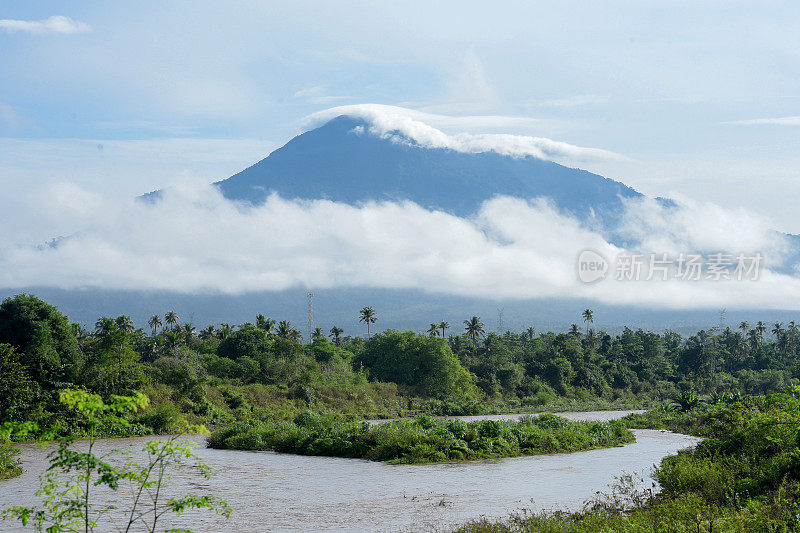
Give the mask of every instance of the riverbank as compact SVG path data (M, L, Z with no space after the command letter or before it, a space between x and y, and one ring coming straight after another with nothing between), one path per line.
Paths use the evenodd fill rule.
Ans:
M620 445L633 442L634 435L618 421L602 422L576 422L550 414L507 421L485 420L469 422L453 419L439 419L423 416L410 420L397 420L380 424L347 421L339 418L309 412L295 418L293 422L279 421L237 424L215 431L208 441L211 448L242 450L264 450L305 455L315 455L365 459L395 463L419 463L444 462L572 452Z
M590 500L581 512L543 512L515 514L503 520L479 519L454 530L460 533L503 533L537 531L582 532L609 531L643 532L662 531L738 532L743 531L796 531L800 526L800 401L800 390L796 389L791 393L749 398L733 402L699 406L684 412L671 409L657 409L642 415L632 415L622 422L629 427L661 427L685 431L706 437L696 448L665 458L654 473L662 491L656 494L634 490L622 483L609 496Z

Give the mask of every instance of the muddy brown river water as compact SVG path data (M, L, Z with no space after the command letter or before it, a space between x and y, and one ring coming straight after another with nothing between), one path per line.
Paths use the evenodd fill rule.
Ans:
M173 478L170 490L180 494L208 492L220 495L233 507L233 513L228 521L209 512L192 512L163 526L189 528L199 532L236 531L440 531L481 516L500 517L525 509L579 509L599 491L607 491L618 476L624 473L644 473L645 484L650 484L649 471L664 457L696 444L697 438L658 430L635 430L636 442L620 447L582 452L457 463L416 465L393 465L362 460L208 449L200 439L197 453L216 472L210 481L180 473ZM22 456L25 471L21 477L0 482L0 506L37 504L38 477L45 469L47 451L32 445L23 445ZM98 450L123 449L136 454L149 438L99 440ZM577 420L607 420L623 416L629 412L607 411L592 413L563 413L558 415ZM0 531L23 531L16 522L0 521ZM514 418L519 415L462 417L469 420Z

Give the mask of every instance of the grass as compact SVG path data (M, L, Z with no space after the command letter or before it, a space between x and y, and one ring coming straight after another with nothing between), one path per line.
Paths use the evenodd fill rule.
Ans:
M239 423L213 432L208 445L214 448L245 450L268 450L305 455L333 456L399 463L423 463L471 460L578 451L625 444L634 441L633 434L618 422L574 422L549 414L538 417L526 417L518 421L478 421L444 420L423 416L410 420L398 420L377 425L307 412L290 421L270 421L259 423Z

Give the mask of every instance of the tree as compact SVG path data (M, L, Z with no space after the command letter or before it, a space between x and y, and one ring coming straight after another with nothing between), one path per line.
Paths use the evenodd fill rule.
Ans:
M191 344L194 339L196 328L190 323L185 323L182 328L182 332L184 337L184 342L187 344Z
M12 346L8 344L0 344L0 421L22 421L32 418L30 412L38 394L39 386L31 380L25 367L20 361Z
M324 333L322 329L318 327L315 327L313 331L311 337L312 337L312 341L316 339L324 339L325 337Z
M134 324L132 320L129 316L125 315L120 315L114 321L117 327L123 331L127 333L132 333L134 330Z
M163 324L159 315L155 314L150 317L148 324L151 329L151 333L154 338L156 333L159 328L163 327Z
M165 315L165 323L173 329L176 328L179 321L178 315L173 311L168 311Z
M256 317L256 326L263 330L270 336L273 334L273 329L276 323L274 319L269 318L265 318L264 314L258 314Z
M402 332L390 330L372 337L365 345L364 350L356 356L355 365L361 364L370 371L370 375L375 379L411 386L424 395L445 398L458 393L463 394L469 393L473 386L469 375L443 339L415 333L410 331Z
M359 321L366 324L367 328L368 340L370 337L370 324L377 322L377 316L373 308L368 306L361 309L360 313L360 317Z
M766 325L761 321L758 321L754 329L757 332L758 336L759 342L763 341L763 336L767 329Z
M783 324L779 322L775 322L773 327L772 332L776 339L780 338L784 332L782 325Z
M572 324L569 331L570 335L574 336L575 337L579 337L580 335L580 330L577 324Z
M341 334L344 332L343 329L336 327L338 326L333 326L330 331L330 336L336 346L340 346Z
M445 338L445 332L450 326L449 322L444 321L440 321L438 325L439 329L441 329L441 334L442 338Z
M593 323L593 312L592 310L588 308L583 311L582 316L586 324L587 332L587 336L589 332L589 324Z
M53 306L32 295L22 294L4 300L0 306L0 343L10 344L14 348L31 379L48 389L56 389L58 383L75 380L80 373L84 358L68 319Z
M472 340L473 352L473 356L476 350L477 344L477 339L485 334L484 325L477 316L474 316L470 319L464 321L465 329L466 333Z
M215 336L215 330L213 325L209 325L200 331L199 338L202 340L207 341L211 339Z
M749 325L747 321L741 321L739 325L739 329L741 330L743 335L747 334L749 330Z
M271 345L266 333L261 329L251 324L245 324L237 331L233 332L222 341L217 349L217 355L231 359L237 359L244 356L259 360L260 356L268 352Z
M429 328L427 332L431 337L435 337L439 335L438 334L439 329L438 324L434 323L431 323Z

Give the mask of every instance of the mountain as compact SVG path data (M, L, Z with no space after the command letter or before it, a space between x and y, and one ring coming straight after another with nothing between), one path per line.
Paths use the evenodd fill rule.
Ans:
M410 200L424 207L438 209L460 216L475 214L482 202L499 194L524 198L547 197L559 208L584 221L595 219L604 227L613 227L623 211L623 199L641 197L640 193L621 183L584 170L572 168L531 156L517 157L490 151L475 153L423 146L399 131L384 135L370 134L370 124L362 118L340 115L317 128L297 136L262 160L229 178L216 183L227 198L255 204L262 203L273 191L286 199L325 199L353 204L373 200Z

